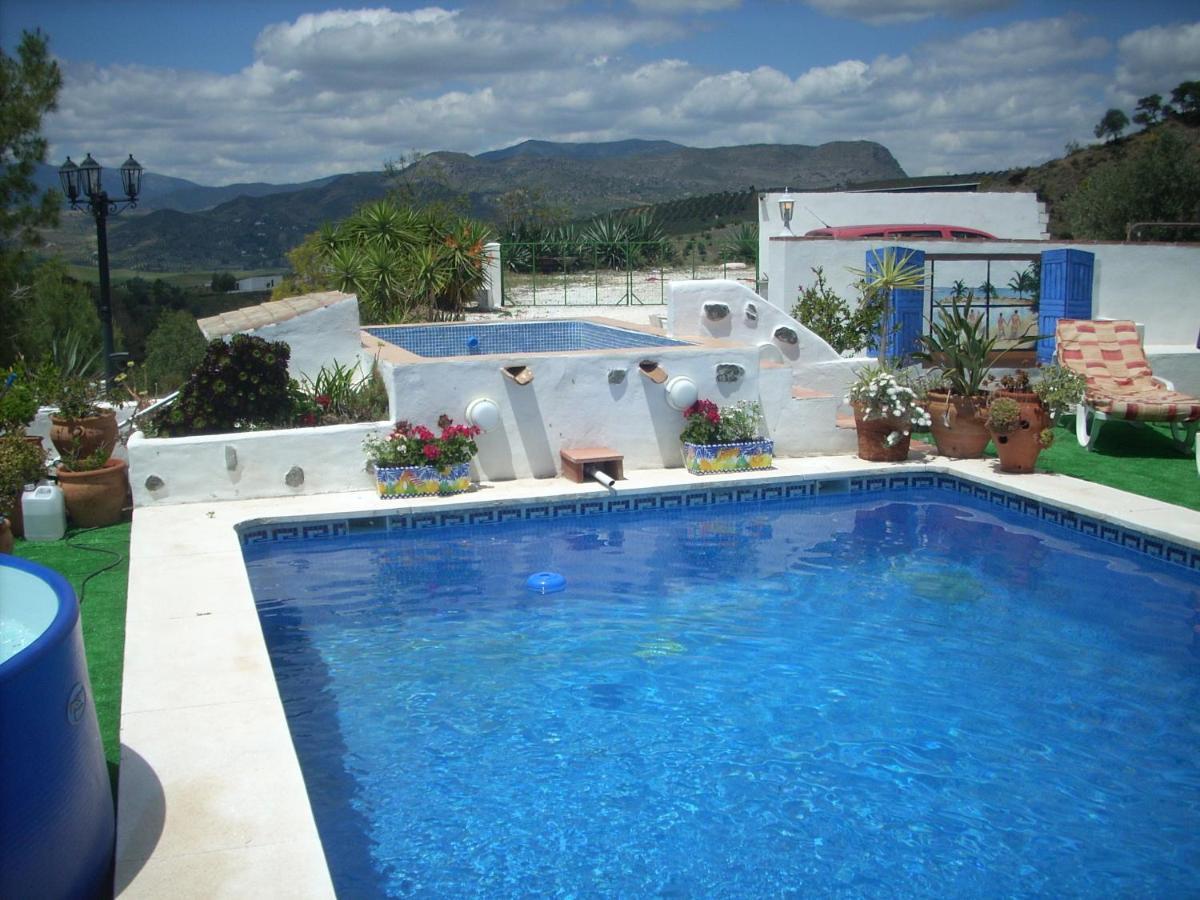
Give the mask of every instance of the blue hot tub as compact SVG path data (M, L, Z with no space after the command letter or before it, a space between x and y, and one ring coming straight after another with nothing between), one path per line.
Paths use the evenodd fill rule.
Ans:
M0 897L90 897L110 893L114 834L114 814L111 788L88 677L75 592L60 574L13 556L0 555L0 836Z

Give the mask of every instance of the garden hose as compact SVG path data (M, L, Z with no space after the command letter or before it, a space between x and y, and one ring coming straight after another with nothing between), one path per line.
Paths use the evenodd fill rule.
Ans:
M87 586L92 579L118 566L124 559L123 555L115 551L104 548L89 546L73 543L76 539L96 530L101 526L97 526L72 533L65 541L66 545L74 549L104 554L113 558L110 562L86 576L81 583L78 598L79 605L82 607L85 599Z

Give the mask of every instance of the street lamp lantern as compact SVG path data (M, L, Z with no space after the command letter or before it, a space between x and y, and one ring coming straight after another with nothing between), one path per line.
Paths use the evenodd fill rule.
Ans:
M91 199L102 192L101 178L102 168L88 153L83 162L78 166L79 170L82 193Z
M99 272L100 316L106 389L112 386L115 373L106 217L136 206L143 168L131 156L120 168L124 199L110 200L102 185L102 167L88 153L82 163L76 165L69 157L59 170L62 189L72 209L86 208L95 218L97 229L97 249Z
M141 176L143 169L130 154L128 160L122 165L120 170L123 187L127 196L131 201L135 201L139 193Z
M65 163L59 170L59 174L63 192L73 207L80 195L79 174L79 167L68 157Z
M792 235L790 226L794 213L795 199L789 194L785 193L779 201L779 207L784 229L782 234L787 235Z

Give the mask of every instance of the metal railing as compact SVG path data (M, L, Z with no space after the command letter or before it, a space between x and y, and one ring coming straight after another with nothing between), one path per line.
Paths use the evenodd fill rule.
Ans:
M501 243L502 298L505 306L550 306L661 305L666 303L666 284L673 280L725 279L743 281L754 290L758 280L757 265L716 260L693 251L685 256L671 253L663 242L571 243Z

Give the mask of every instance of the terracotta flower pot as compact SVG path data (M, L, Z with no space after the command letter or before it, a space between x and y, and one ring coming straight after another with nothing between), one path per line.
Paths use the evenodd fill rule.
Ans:
M991 436L984 423L982 412L987 402L981 397L964 397L960 395L930 391L925 404L931 418L931 430L940 455L955 458L981 458Z
M117 438L117 426L115 410L107 409L96 416L76 419L64 418L52 415L49 438L62 458L87 458L101 448L110 455L116 444Z
M1002 391L998 395L1008 397L1019 403L1020 413L1017 427L1009 433L991 433L999 459L1001 471L1012 473L1028 473L1033 471L1038 456L1042 448L1040 440L1041 433L1049 424L1049 419L1036 394Z
M123 459L109 459L102 467L94 470L73 472L58 466L57 476L71 521L78 527L95 527L115 524L121 520L128 487L127 464Z
M863 417L861 404L853 404L854 409L859 458L869 461L894 462L906 460L909 454L911 441L911 424L892 417L869 419ZM894 432L899 432L901 436L893 443L888 445L888 437Z

